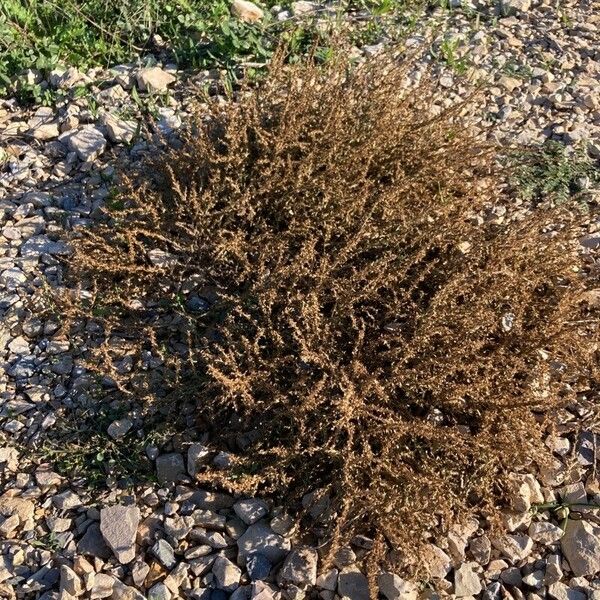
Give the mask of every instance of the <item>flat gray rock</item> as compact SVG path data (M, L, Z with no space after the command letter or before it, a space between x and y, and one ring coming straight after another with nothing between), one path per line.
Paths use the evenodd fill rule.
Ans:
M79 554L86 556L91 556L106 560L111 556L111 551L104 539L97 523L92 523L88 528L83 536L77 545L77 550Z
M104 152L107 142L104 136L100 130L94 126L88 125L68 137L68 143L70 150L74 151L80 160L85 162L94 160Z
M176 483L187 476L183 456L178 453L169 453L157 457L156 464L157 476L159 483Z
M475 596L481 592L482 586L479 576L473 570L470 564L466 563L460 565L460 567L456 569L454 574L455 584L455 592L456 597L460 597Z
M224 590L226 592L233 592L239 585L242 572L236 565L227 558L223 556L217 556L214 561L212 570L218 589Z
M383 572L378 577L377 584L378 582L379 591L389 600L417 600L417 588L411 583L390 572Z
M355 569L343 570L340 574L339 573L337 591L339 596L351 598L353 600L370 600L369 588L367 579L363 573Z
M117 505L109 507L103 508L100 513L100 530L106 542L120 563L125 564L131 562L135 557L135 542L137 530L140 519L140 512L138 508L133 506L128 506Z
M269 526L262 522L258 522L250 526L247 530L237 541L239 551L238 556L238 564L244 565L249 554L253 552L260 552L272 563L277 563L283 559L289 551L291 546L289 541L273 531Z
M175 557L173 548L165 539L159 539L152 547L152 552L155 557L168 569L172 569L175 565L177 561Z
M191 477L195 477L200 471L203 466L208 463L210 456L210 450L205 445L198 443L190 444L187 455L187 466L188 472Z
M283 586L293 585L304 588L315 585L317 576L318 553L314 548L308 547L296 548L289 553L285 560L277 578L278 583Z
M238 501L234 504L233 508L238 517L245 523L248 525L252 525L268 514L269 510L265 502L256 498L249 498Z
M38 257L42 254L57 255L64 255L69 254L69 247L63 242L50 240L46 235L39 235L37 236L33 236L23 243L20 249L21 256L26 257Z
M577 576L593 575L600 571L600 528L593 526L590 522L582 520L569 520L564 534L561 540L561 547L564 555L568 561L572 571Z
M170 84L177 80L173 75L172 75L159 67L147 67L139 70L136 75L137 85L141 91L165 91Z

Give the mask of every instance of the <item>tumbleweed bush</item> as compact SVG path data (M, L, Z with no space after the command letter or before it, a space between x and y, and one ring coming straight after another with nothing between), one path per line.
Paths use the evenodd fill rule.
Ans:
M395 558L405 561L435 532L477 510L491 515L501 500L506 473L543 458L541 439L555 411L587 391L594 361L580 321L590 309L584 302L585 271L570 239L576 217L567 212L534 211L525 219L488 219L490 208L510 202L500 192L492 150L470 135L467 106L444 111L435 109L438 91L425 75L419 85L409 84L411 65L391 56L357 65L339 57L322 66L308 62L290 67L276 59L266 80L256 90L243 90L226 102L210 101L199 113L180 149L172 150L137 175L125 180L118 200L102 225L79 232L68 276L85 288L68 307L74 318L84 317L97 338L91 364L114 379L124 393L151 406L167 402L176 408L193 402L196 423L209 434L212 449L230 453L232 465L224 471L207 467L198 479L229 489L270 494L293 505L309 492L321 500L320 527L333 549L360 532L376 537L378 549L396 549ZM126 354L129 367L119 369Z

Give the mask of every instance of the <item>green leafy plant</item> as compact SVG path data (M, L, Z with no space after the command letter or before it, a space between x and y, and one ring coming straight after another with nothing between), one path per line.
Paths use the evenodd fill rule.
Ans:
M533 505L530 510L533 516L535 516L541 513L549 512L560 524L561 529L565 531L572 514L581 512L581 510L600 509L600 505L593 503L573 503L561 501L555 501L555 502Z
M462 75L466 73L469 67L469 63L466 56L461 56L459 50L462 41L456 37L444 37L436 48L431 48L431 53L433 57L447 64L450 69L451 69L459 75Z
M597 164L588 156L586 144L580 144L575 150L570 152L563 144L553 141L548 141L539 147L516 152L509 155L509 163L513 164L512 182L523 199L536 202L547 201L559 204L578 197L587 187L592 186L600 182L600 170Z
M265 17L258 23L248 24L231 15L230 0L78 0L6 0L0 4L0 89L11 89L26 69L49 70L62 65L85 68L98 65L107 66L136 59L149 52L162 54L183 68L229 68L240 63L260 64L267 61L280 40L297 43L297 52L302 53L329 35L318 27L313 18L276 21L268 9L277 4L277 0L264 0L258 3L265 9ZM383 35L393 38L400 30L398 24L409 20L414 13L423 9L425 4L420 0L355 0L345 7L350 12L369 10L370 17L352 22L357 38L368 44Z

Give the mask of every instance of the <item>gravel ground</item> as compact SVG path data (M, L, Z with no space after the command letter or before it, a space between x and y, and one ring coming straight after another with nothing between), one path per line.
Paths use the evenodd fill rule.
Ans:
M62 262L70 252L62 239L63 233L92 223L110 197L115 169L134 164L166 142L177 143L177 131L186 120L189 103L201 87L214 84L212 72L185 74L161 64L147 69L128 64L106 71L53 73L48 85L65 91L65 99L55 108L21 109L14 100L0 101L0 363L0 598L86 598L143 599L300 598L304 597L368 599L366 580L357 566L372 542L362 537L337 555L334 569L322 571L317 547L294 544L294 522L277 506L258 498L237 498L196 487L193 480L198 468L208 461L226 461L226 456L211 454L205 439L152 440L144 429L144 415L135 405L120 415L94 412L97 381L83 367L84 347L58 335L59 323L27 310L27 299L35 288L61 285ZM488 82L476 119L480 134L505 144L553 139L571 147L586 140L592 158L600 158L600 3L592 1L562 2L515 0L469 5L452 0L453 9L437 11L421 21L407 42L411 47L428 47L431 31L436 40L421 66L433 64L439 77L441 104L451 104L471 91L468 81ZM490 539L479 521L473 521L430 547L429 579L426 585L385 572L379 580L381 594L389 600L439 596L568 600L600 600L600 527L594 504L600 504L600 485L596 477L596 436L586 430L590 410L583 404L564 411L562 427L547 442L555 456L555 467L542 473L515 474L511 505L505 512L506 535ZM61 455L51 443L61 439L65 418L73 414L97 421L95 464L73 463L82 475L67 479L55 472L52 460ZM155 470L156 482L131 487L109 474L102 486L91 486L86 470L104 466L106 448L116 456L120 446L124 459L145 462ZM580 249L594 261L600 241L600 223L582 213ZM565 532L559 527L560 511L533 512L531 506L545 503L570 504L571 512ZM77 98L73 91L81 82L92 82L91 94ZM295 7L307 17L319 6L304 2ZM366 54L378 53L386 42L361 49ZM589 189L586 200L598 202L598 190ZM504 219L502 210L495 210L488 218Z

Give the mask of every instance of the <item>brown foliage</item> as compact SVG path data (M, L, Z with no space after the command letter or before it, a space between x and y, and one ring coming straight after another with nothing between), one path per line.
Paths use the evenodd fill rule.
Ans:
M231 471L206 471L201 479L240 490L270 492L293 503L315 489L331 493L332 505L324 517L334 547L358 532L380 535L392 548L417 548L430 528L461 519L473 508L494 509L506 472L541 457L543 419L589 384L590 347L574 323L584 311L580 262L569 241L569 215L545 212L508 224L478 221L471 217L506 199L495 195L498 181L490 150L468 136L466 125L451 112L432 116L433 91L426 83L411 91L404 85L406 70L382 59L350 70L342 60L320 67L308 64L289 68L277 63L260 89L227 103L212 103L182 147L159 161L152 181L128 183L121 197L126 206L110 215L110 222L81 234L70 277L89 282L93 299L76 305L81 314L95 314L107 338L127 338L136 373L143 373L141 350L161 355L172 376L168 398L194 397L199 421L211 430L214 447L234 453ZM194 293L210 301L206 311L194 312L185 305ZM109 371L114 352L108 343L97 368ZM156 249L165 252L163 266L156 266Z

